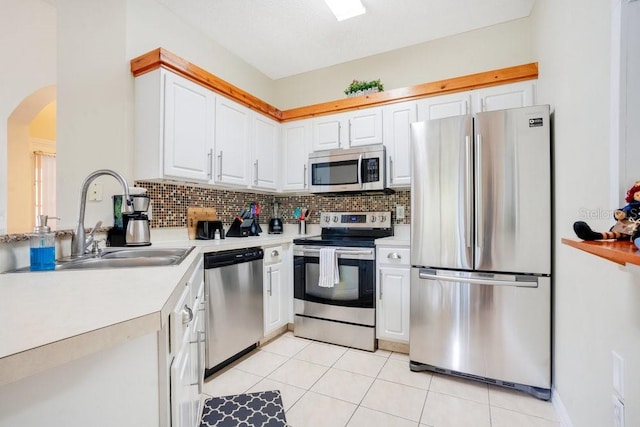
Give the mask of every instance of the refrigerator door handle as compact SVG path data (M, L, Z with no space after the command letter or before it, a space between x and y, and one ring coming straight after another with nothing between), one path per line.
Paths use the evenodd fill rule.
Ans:
M483 219L483 209L482 202L483 198L482 189L482 155L481 151L482 147L482 136L477 133L475 147L476 163L475 168L476 174L475 181L476 185L475 192L476 197L475 204L475 238L476 244L479 248L483 248L483 226L484 228Z
M465 218L466 223L465 226L465 243L467 248L471 247L472 243L471 233L472 225L472 214L471 209L472 203L471 199L472 195L472 174L471 170L472 166L471 153L472 148L471 143L471 139L469 135L465 136L466 160L466 179Z
M424 279L451 282L469 283L470 284L494 286L509 286L524 287L537 288L538 284L537 280L529 281L508 280L504 280L492 278L477 278L458 276L450 276L440 275L425 271L419 271L419 279Z

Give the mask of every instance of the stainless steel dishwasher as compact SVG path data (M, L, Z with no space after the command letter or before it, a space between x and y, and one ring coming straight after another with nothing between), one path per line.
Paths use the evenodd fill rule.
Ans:
M244 249L224 251L205 254L204 259L205 276L206 326L206 377L255 348L264 335L263 314L263 263L264 253L262 249L255 247Z

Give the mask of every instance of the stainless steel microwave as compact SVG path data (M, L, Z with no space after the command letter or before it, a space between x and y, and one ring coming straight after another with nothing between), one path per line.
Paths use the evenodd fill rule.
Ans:
M386 162L386 152L383 144L368 146L349 149L342 149L314 152L309 155L309 188L311 193L324 193L374 191L385 190L386 184L385 166Z

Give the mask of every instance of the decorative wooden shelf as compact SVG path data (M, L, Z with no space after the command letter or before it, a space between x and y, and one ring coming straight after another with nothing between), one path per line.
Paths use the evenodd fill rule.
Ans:
M174 54L163 48L158 48L131 60L130 65L132 74L136 77L161 67L169 69L176 73L201 85L224 95L277 121L282 122L359 109L433 96L534 79L538 78L538 63L530 63L427 83L409 87L395 89L367 95L336 100L282 111L260 99Z
M612 240L606 241L580 241L562 238L561 242L567 245L584 251L601 257L621 265L632 264L640 266L640 251L631 241L616 241Z

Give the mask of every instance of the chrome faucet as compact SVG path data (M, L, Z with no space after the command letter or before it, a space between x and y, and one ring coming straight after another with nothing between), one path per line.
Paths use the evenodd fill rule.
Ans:
M129 194L129 187L125 178L119 173L109 169L102 169L91 173L85 179L82 185L79 215L78 223L72 235L71 252L72 258L86 254L88 246L93 242L95 230L101 226L101 220L96 225L90 232L86 237L84 223L87 193L90 185L93 180L99 176L106 175L112 176L119 181L123 189L124 194L122 208L122 213L129 213L133 212L133 201Z

